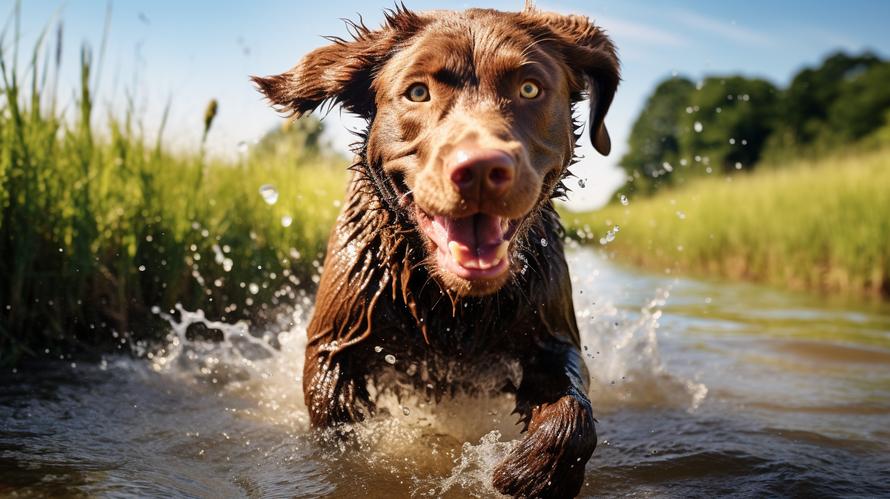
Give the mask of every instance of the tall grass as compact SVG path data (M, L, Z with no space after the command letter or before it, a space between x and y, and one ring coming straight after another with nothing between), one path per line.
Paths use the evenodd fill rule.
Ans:
M248 152L230 161L206 160L201 146L192 153L173 154L165 148L161 129L149 137L130 107L120 116L109 116L100 130L96 128L92 53L85 46L80 55L81 83L76 97L60 111L54 82L59 63L41 62L42 49L37 47L24 73L14 66L15 55L0 50L0 336L0 364L12 362L24 355L53 355L96 345L104 348L160 332L152 307L171 308L177 303L204 310L211 316L234 319L247 315L262 317L264 311L290 296L312 275L337 211L333 201L343 196L346 159L324 152L295 146L284 153ZM270 206L258 192L265 183L277 187L279 200ZM211 112L204 123L205 135L212 132ZM285 215L294 218L290 226L281 222Z
M708 274L766 282L792 288L870 295L890 296L890 150L885 149L848 155L840 153L818 160L805 160L774 169L762 168L755 174L704 179L678 189L666 191L647 199L631 199L627 207L617 203L597 212L568 216L577 233L591 237L596 244L614 224L621 229L606 247L619 258L660 270L665 268L695 274Z

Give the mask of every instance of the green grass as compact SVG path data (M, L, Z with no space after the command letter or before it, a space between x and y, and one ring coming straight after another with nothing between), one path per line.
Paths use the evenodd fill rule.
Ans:
M15 57L0 50L0 337L0 364L13 362L25 355L54 355L151 337L164 331L151 307L172 308L176 303L205 310L209 316L233 320L247 316L260 319L280 302L289 301L313 274L337 211L334 200L343 198L347 159L297 144L287 149L263 147L232 161L206 160L202 147L190 153L172 153L165 147L161 131L147 134L131 111L106 118L98 130L91 84L91 53L84 48L81 63L82 83L74 102L58 105L53 82L59 67L40 62L37 48L26 71L18 71L11 62ZM278 202L269 206L258 193L262 184L273 184L280 193ZM206 116L205 133L212 133L212 115ZM282 225L284 215L294 218L289 228Z
M574 221L573 231L596 245L613 223L621 227L614 240L606 246L617 258L655 269L759 281L790 288L887 297L890 292L890 149L885 148L876 151L834 155L817 160L804 160L772 169L760 167L757 173L702 179L684 187L662 192L650 198L630 199L627 206L616 203L596 212L570 215L566 219Z

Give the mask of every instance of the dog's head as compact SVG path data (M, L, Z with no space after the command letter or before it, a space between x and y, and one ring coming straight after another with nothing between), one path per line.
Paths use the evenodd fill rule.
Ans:
M513 13L474 9L461 12L437 11L418 14L401 8L388 13L385 25L377 31L353 24L353 40L331 38L332 44L311 52L291 70L280 75L254 79L260 90L280 109L298 117L328 101L339 103L370 122L364 151L366 167L387 184L380 191L392 209L405 211L426 245L428 268L444 285L463 295L485 295L500 289L511 275L511 249L525 238L531 217L550 199L573 156L576 134L572 113L573 104L589 94L591 102L588 128L595 149L608 155L611 141L603 121L620 79L617 56L609 38L586 18L533 11Z

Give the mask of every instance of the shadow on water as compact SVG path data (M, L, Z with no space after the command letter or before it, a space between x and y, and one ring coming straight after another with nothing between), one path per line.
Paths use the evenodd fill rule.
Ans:
M586 248L571 252L576 308L592 378L591 395L599 421L600 444L589 465L582 495L654 497L890 495L890 312L885 305L838 304L810 296L787 294L750 285L680 279L622 268ZM488 483L492 468L518 436L509 400L454 400L435 407L422 400L382 399L381 408L390 415L352 429L355 437L346 442L310 432L299 388L308 308L299 308L259 336L249 334L247 326L210 323L198 312L179 311L166 349L139 360L115 357L98 364L43 363L0 377L0 496L121 495L220 497L408 496L487 497L495 495ZM224 337L220 343L193 340L197 324Z

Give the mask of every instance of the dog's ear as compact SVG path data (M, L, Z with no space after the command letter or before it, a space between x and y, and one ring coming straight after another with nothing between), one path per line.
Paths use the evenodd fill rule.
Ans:
M317 108L326 102L340 103L347 110L366 118L372 117L375 109L374 93L371 84L376 71L388 58L398 43L417 32L424 25L424 19L401 6L385 13L386 21L379 30L371 30L362 23L347 22L353 38L349 40L336 37L326 37L332 44L309 52L294 68L281 74L265 77L250 77L260 91L266 96L276 109L293 117L299 117Z
M527 9L521 14L531 20L534 27L531 31L534 37L545 42L555 42L562 53L563 60L579 78L575 77L576 92L583 90L585 85L590 97L590 108L589 129L591 141L598 152L607 156L611 149L611 142L604 120L611 104L620 79L620 66L615 47L604 31L593 24L587 17L574 15L563 15ZM541 27L546 30L542 34Z

